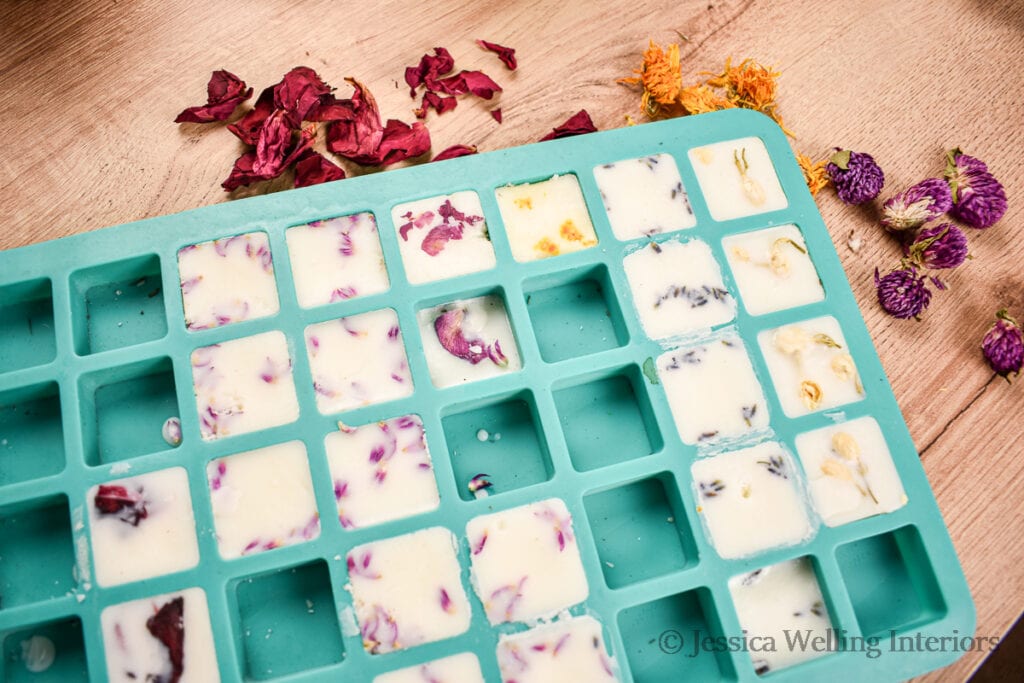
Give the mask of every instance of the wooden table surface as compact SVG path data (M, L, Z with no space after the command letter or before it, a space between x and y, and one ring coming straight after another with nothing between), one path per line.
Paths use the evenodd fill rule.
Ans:
M1024 53L1024 4L1010 0L868 0L861 2L674 0L532 2L422 2L157 1L84 0L43 2L6 0L0 7L0 119L4 128L0 163L0 250L102 227L229 200L220 187L241 147L221 126L173 125L178 110L203 101L210 71L226 67L260 90L297 64L309 65L336 87L352 75L371 88L385 116L413 120L402 71L432 46L448 46L459 68L483 68L502 84L503 125L492 120L483 103L462 101L454 112L427 120L437 150L461 142L487 151L534 141L580 108L588 109L600 129L623 126L625 113L640 119L637 94L614 82L637 66L649 37L664 43L687 37L682 49L684 73L719 69L726 56L753 57L781 68L779 108L799 138L794 146L815 155L837 145L873 153L886 171L888 192L942 172L945 151L956 145L985 160L1006 188L1011 208L995 228L970 233L972 260L949 276L950 291L939 293L921 323L889 319L876 303L871 273L894 264L899 252L875 224L880 201L869 207L847 208L828 189L817 198L919 451L968 578L978 609L978 636L1001 636L1024 608L1024 458L1019 451L1024 435L1024 379L1011 385L989 371L978 348L995 310L1006 305L1024 321L1024 174L1021 170L1024 135L1020 66ZM517 48L520 70L510 74L472 41L482 37ZM964 680L984 657L974 652L924 680ZM864 242L858 253L846 247L851 232Z

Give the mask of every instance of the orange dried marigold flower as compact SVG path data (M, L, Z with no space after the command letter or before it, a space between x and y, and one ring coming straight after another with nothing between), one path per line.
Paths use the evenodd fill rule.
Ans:
M815 163L809 156L798 152L796 155L796 160L803 173L806 183L812 195L816 195L818 192L829 184L830 179L826 170L827 159L823 159Z
M682 85L682 79L678 44L669 44L666 50L651 40L645 53L641 69L633 71L639 76L620 79L620 82L630 84L641 84L644 90L641 102L641 109L650 116L655 116L663 105L669 106L675 105Z
M699 83L681 89L678 95L678 102L688 115L698 114L736 107L733 103L722 97L711 88L704 84Z

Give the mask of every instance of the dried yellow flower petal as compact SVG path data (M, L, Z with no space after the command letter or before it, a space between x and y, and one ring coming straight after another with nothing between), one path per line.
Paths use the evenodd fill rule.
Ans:
M836 432L832 437L831 441L833 450L842 457L847 460L855 460L860 457L861 451L859 444L853 436L846 432Z
M687 114L693 115L737 107L733 103L719 95L705 84L698 83L681 89L678 94L678 102Z
M731 251L734 257L738 260L743 262L747 262L751 260L750 254L745 248L738 246L734 246Z
M741 496L744 498L749 498L751 494L751 488L749 484L744 484L741 488Z
M817 194L820 190L825 188L830 182L830 178L826 170L827 158L814 163L810 157L801 153L796 153L796 160L803 173L805 181L812 196Z
M560 254L560 249L555 243L545 236L534 245L534 249L548 256L554 256Z
M532 203L532 198L528 197L521 197L513 200L513 202L517 208L521 209L528 210L533 208Z
M808 410L816 410L820 404L822 399L822 390L818 384L810 380L804 380L800 386L800 396L802 401Z
M777 331L774 336L774 346L781 352L788 355L798 354L804 350L810 344L810 336L802 328L795 326L790 326Z
M679 50L678 44L671 44L665 49L650 40L648 49L644 53L641 69L633 71L639 76L620 79L619 83L640 84L644 87L641 102L641 110L649 116L653 117L659 114L663 105L675 105L682 83Z
M742 151L734 150L734 161L741 177L741 188L744 194L751 203L756 206L763 204L766 200L766 196L763 188L759 182L748 175L749 167L749 163L746 158L746 149L742 147Z
M707 165L712 163L714 156L712 150L705 147L693 149L693 154L698 160Z
M843 463L834 459L827 459L822 462L820 467L823 474L827 476L845 481L853 482L853 475L847 466Z
M856 368L852 358L848 352L834 356L830 363L831 370L841 381L848 381L856 377Z

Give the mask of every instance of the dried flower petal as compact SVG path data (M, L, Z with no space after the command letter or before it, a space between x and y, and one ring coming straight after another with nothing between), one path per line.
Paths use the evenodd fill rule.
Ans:
M474 146L460 145L453 145L434 156L434 158L430 161L440 161L475 154L477 153L477 148Z
M344 179L346 175L344 170L317 152L308 148L295 164L295 187L304 187L332 181Z
M735 108L736 104L721 96L713 89L702 83L681 88L678 94L677 101L686 114L693 115L726 109Z
M644 53L641 69L633 71L639 76L620 79L620 82L630 84L642 84L643 90L641 101L641 110L651 117L657 116L663 106L672 106L676 103L682 84L679 48L678 44L671 44L665 49L651 41Z
M152 616L146 622L146 627L152 636L167 648L171 666L171 673L168 683L178 683L184 671L184 645L185 641L184 622L184 599L181 595L167 602Z
M94 504L100 515L116 515L119 520L136 527L141 520L148 517L146 502L142 495L142 489L135 491L129 491L125 486L117 485L100 485L94 498Z
M438 81L439 77L450 72L454 67L454 60L449 51L442 47L434 47L434 57L424 53L417 67L407 67L405 71L405 81L410 87L410 98L416 98L416 88L421 85L425 85L428 90L435 91L439 90Z
M1007 209L1007 200L1003 186L988 170L987 165L979 159L963 154L960 148L949 151L945 178L949 183L952 194L953 204L950 214L971 227L981 229L990 227L1004 215Z
M815 162L808 156L798 152L796 155L796 160L804 175L805 181L812 196L816 195L818 192L829 184L830 179L826 169L827 160L825 159Z
M504 65L510 70L515 70L517 67L517 61L515 55L515 49L507 47L494 43L479 39L475 41L479 46L485 49L496 53Z
M816 382L809 380L803 380L800 386L800 397L805 406L809 410L816 410L820 404L822 399L822 391L820 387Z
M832 447L835 452L845 459L850 460L855 460L860 457L861 451L859 444L853 436L849 433L840 431L833 434L831 441Z
M354 79L346 78L354 90L351 98L340 102L338 106L347 108L346 116L333 122L327 132L327 150L346 158L367 157L373 154L380 146L383 136L383 127L376 102L371 93L359 82Z
M885 276L880 278L877 268L875 272L875 283L879 302L883 309L892 316L900 319L917 318L929 306L932 292L928 289L924 275L919 276L915 267L911 266L907 268L893 270Z
M230 131L243 142L250 145L256 145L264 122L274 110L274 99L273 86L262 91L252 109L236 122L227 126Z
M961 229L950 223L944 223L925 228L919 232L908 249L908 256L912 263L932 269L945 269L957 267L963 263L968 257L968 247L966 235Z
M311 120L309 115L318 108L322 96L327 95L331 92L331 88L323 81L313 69L301 65L290 70L274 88L274 104L277 109L284 112L285 119L291 128L299 128L304 120Z
M207 86L207 101L205 105L190 107L182 111L175 119L176 123L190 122L195 123L205 123L217 121L223 121L230 117L240 103L252 97L253 88L247 88L245 82L230 72L223 70L213 71Z
M985 336L982 343L982 349L984 357L995 372L1009 381L1010 374L1018 376L1024 364L1024 336L1020 327L1015 320L1008 315L1006 309L1001 309L996 314L996 321L988 331Z
M467 361L474 365L488 358L499 367L507 367L508 360L501 351L500 345L496 340L493 346L485 343L479 339L466 339L462 327L466 313L466 309L459 307L447 311L439 315L434 322L435 331L442 348L452 355Z
M821 466L821 471L827 476L842 480L843 481L853 482L853 475L849 468L843 463L837 460L829 458L822 461Z
M935 219L952 208L953 201L949 186L945 181L935 178L931 178L920 182L890 198L883 204L881 225L892 233L916 228L927 222Z
M439 80L437 90L452 95L458 95L470 93L487 100L491 99L496 93L501 92L502 88L487 75L479 71L465 71Z
M492 482L488 480L489 474L481 473L474 476L467 485L469 491L474 494L485 489L490 488L493 486Z
M544 141L595 132L597 131L589 114L585 109L581 109L580 111L573 115L562 124L554 128L552 132L542 137L540 141Z
M494 109L489 112L493 119L500 124L503 119L502 109L500 107L495 109Z
M847 204L861 204L871 200L878 196L884 184L884 173L870 154L837 149L836 153L829 160L826 169L840 199Z
M452 110L457 106L458 100L453 96L445 96L429 91L424 93L421 106L414 111L416 117L421 119L426 117L428 110L432 108L439 115Z
M847 353L835 355L830 362L830 367L834 374L842 381L847 381L856 378L856 368L851 355Z
M775 347L781 352L788 355L798 354L808 347L811 341L811 337L806 331L799 327L795 326L791 326L778 330L775 334L773 339Z

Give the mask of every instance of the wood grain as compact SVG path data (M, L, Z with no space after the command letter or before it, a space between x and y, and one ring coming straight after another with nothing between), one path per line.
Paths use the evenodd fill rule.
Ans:
M503 84L501 126L486 113L493 103L463 101L453 113L428 119L436 150L461 142L487 151L534 141L579 108L587 108L600 128L623 126L626 113L640 119L636 93L614 82L635 68L649 37L664 43L685 35L683 67L690 74L719 67L727 56L752 56L782 68L780 107L802 150L819 156L835 144L873 153L885 169L893 192L942 171L944 150L957 145L985 160L1006 186L1011 208L996 228L970 234L973 260L948 277L950 291L939 293L922 323L896 321L883 315L874 298L872 272L895 264L899 251L876 227L878 205L848 208L826 191L818 200L927 470L977 602L979 635L1002 635L1024 607L1024 509L1022 505L1024 380L1011 385L993 376L979 353L979 342L998 306L1024 317L1024 209L1024 179L1019 158L1024 142L1020 65L1024 52L1024 4L1010 0L868 0L856 4L802 0L627 2L408 2L404 0L364 3L264 1L203 2L17 1L0 4L0 116L5 132L0 160L0 247L5 249L119 223L229 200L219 187L241 147L221 126L175 125L170 122L182 107L201 101L210 70L225 67L261 89L297 63L314 67L332 85L354 75L372 89L385 115L410 120L412 105L402 81L403 68L436 44L450 48L460 68L484 68ZM521 67L510 74L471 41L479 36L517 47ZM972 652L950 667L921 680L964 680L984 656ZM853 234L865 244L857 253L845 246Z

